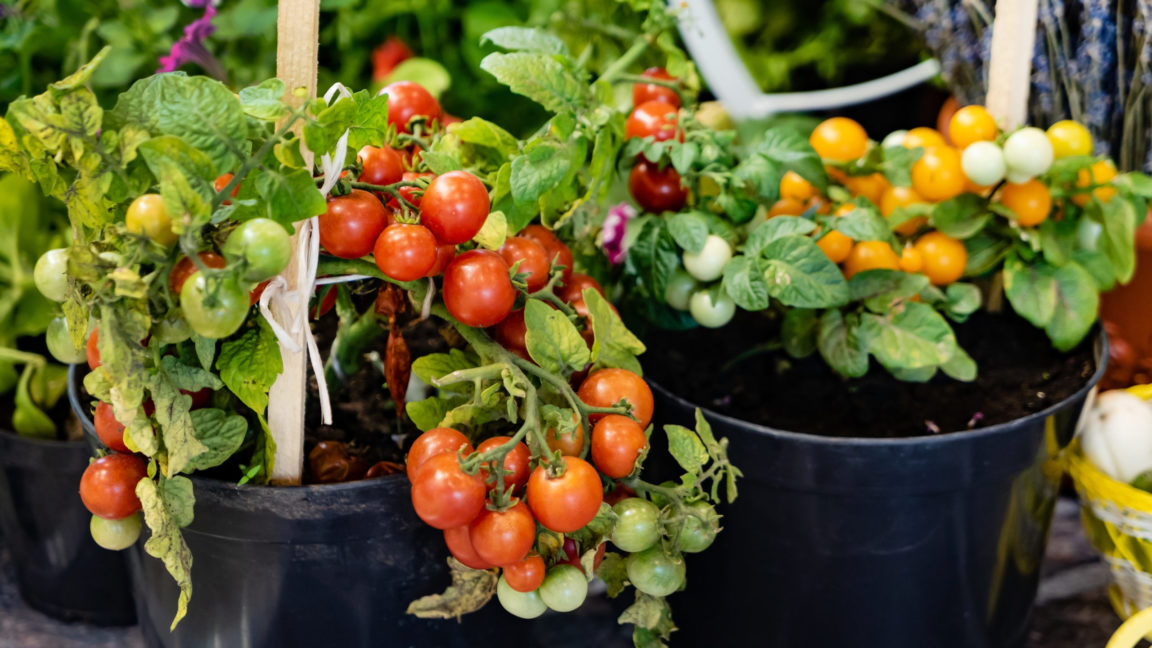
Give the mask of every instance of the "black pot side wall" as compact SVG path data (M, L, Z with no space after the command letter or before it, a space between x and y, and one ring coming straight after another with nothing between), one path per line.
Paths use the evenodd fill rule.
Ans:
M142 630L147 645L180 648L223 646L230 648L303 647L471 648L492 645L525 645L533 624L508 615L494 602L463 620L422 620L404 613L412 599L441 592L450 582L442 533L423 524L411 508L408 479L402 475L331 485L290 487L238 486L228 482L192 477L196 500L194 521L183 533L193 558L192 575L193 594L186 616L173 632L168 629L177 608L178 589L161 562L142 551L145 537L127 552ZM93 434L92 423L75 398L74 404L88 433ZM72 376L70 391L79 396L79 376Z
M20 593L29 606L57 619L107 625L131 625L136 620L124 554L101 549L92 539L89 530L90 515L78 495L79 480L89 462L91 447L84 441L68 442L27 439L7 430L0 430L0 531L11 553Z
M711 549L688 558L688 588L670 598L679 631L673 636L673 646L762 646L775 648L1016 648L1023 646L1061 473L1051 460L1055 451L1070 442L1086 398L1102 374L1103 361L1086 386L1050 410L1006 424L972 432L894 440L834 439L783 432L704 411L716 436L729 438L729 455L744 474L737 502L721 509L723 530ZM694 425L694 406L654 384L657 424ZM670 459L659 446L652 455L653 471L668 470ZM1097 358L1107 358L1106 343L1101 335Z

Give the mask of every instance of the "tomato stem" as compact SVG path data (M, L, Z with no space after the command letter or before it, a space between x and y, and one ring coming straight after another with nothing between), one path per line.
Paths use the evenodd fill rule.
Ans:
M680 99L682 105L690 105L692 97L688 96L681 83L677 80L662 79L633 74L620 74L610 80L612 84L619 83L647 84L665 87L673 90Z

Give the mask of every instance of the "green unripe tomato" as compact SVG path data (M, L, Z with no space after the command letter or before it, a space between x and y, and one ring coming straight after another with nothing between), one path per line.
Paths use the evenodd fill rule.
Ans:
M539 617L546 611L547 607L541 597L539 590L527 592L519 592L506 583L505 577L501 576L498 581L497 590L497 597L503 608L512 615L525 619L531 619Z
M711 290L700 290L691 296L689 306L690 314L700 325L710 328L718 328L724 326L733 318L736 307L734 301L726 293L720 292L714 301Z
M683 264L688 273L699 281L705 282L714 281L722 275L724 268L732 257L732 248L725 239L715 235L708 235L701 250L697 252L685 251L683 255Z
M639 591L658 597L666 596L678 591L685 581L686 565L682 555L668 556L660 545L656 545L642 552L631 554L626 561L626 567L628 578Z
M1007 171L1003 153L995 143L987 141L979 141L971 144L963 151L961 161L964 174L975 184L981 186L989 186L999 183L1004 177Z
M692 295L698 288L698 283L693 277L683 270L677 270L669 279L666 287L664 297L669 306L677 310L685 311L689 309L689 302Z
M618 518L616 525L611 534L611 541L621 550L632 553L642 551L654 545L660 537L659 519L660 511L653 503L640 498L625 498L612 507Z
M581 607L587 595L588 581L583 571L574 566L567 564L556 565L549 570L543 583L538 590L541 598L547 607L558 612L569 612Z
M73 346L69 333L66 320L63 316L51 319L46 331L46 345L51 355L60 362L66 364L78 364L86 361L86 352L84 346L78 349Z
M68 254L66 248L51 249L41 255L35 264L33 276L36 287L47 299L57 302L62 302L66 299L67 287L67 270Z
M901 147L909 131L902 129L890 132L881 142L882 148Z
M223 253L231 258L244 260L248 264L243 279L253 282L264 281L282 272L291 258L291 237L282 226L268 218L256 218L243 223L232 232L222 247Z
M115 520L107 519L93 515L90 522L90 533L95 542L103 548L115 551L126 549L134 544L140 536L142 526L141 519L141 514L138 512L124 518Z
M1003 151L1006 167L1006 177L1010 182L1021 183L1047 172L1054 160L1054 151L1052 145L1045 132L1039 128L1025 127L1011 134L1004 142Z
M697 553L705 550L712 544L719 530L719 516L711 505L704 501L698 501L688 505L688 514L685 518L678 544L681 551L687 553Z
M237 331L246 319L249 309L249 294L232 279L225 279L214 286L210 286L202 271L198 271L187 279L182 289L180 299L181 307L188 322L194 332L203 337L213 339L225 338ZM217 288L214 295L209 292L213 287Z
M152 334L161 344L177 344L191 338L192 330L187 320L180 309L173 309L165 318L155 323L152 329Z

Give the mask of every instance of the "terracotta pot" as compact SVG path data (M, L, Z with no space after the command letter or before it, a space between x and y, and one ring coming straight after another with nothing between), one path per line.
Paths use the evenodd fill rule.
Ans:
M1152 217L1137 229L1137 265L1134 277L1128 284L1118 287L1102 296L1101 317L1112 341L1112 355L1108 373L1101 384L1102 388L1115 388L1152 382Z

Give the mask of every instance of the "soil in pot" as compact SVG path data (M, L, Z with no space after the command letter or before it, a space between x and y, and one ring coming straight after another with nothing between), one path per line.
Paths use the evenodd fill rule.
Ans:
M835 374L817 354L797 360L780 350L756 351L756 346L769 339L777 324L760 315L742 312L730 325L718 330L700 328L688 331L650 331L645 340L649 348L644 357L646 376L691 401L725 415L774 428L835 437L910 437L975 429L1022 418L1064 400L1083 386L1095 369L1091 337L1068 354L1054 350L1043 332L1013 314L976 313L964 324L953 324L959 343L975 359L980 372L976 382L960 382L941 375L924 384L899 382L874 362L865 378L847 380Z

